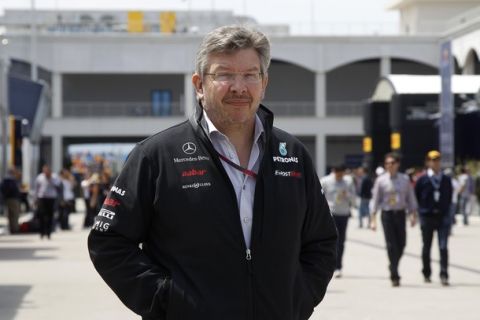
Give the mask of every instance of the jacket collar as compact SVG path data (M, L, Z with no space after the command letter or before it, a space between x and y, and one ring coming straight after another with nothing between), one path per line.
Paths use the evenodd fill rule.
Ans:
M271 133L273 126L273 122L274 116L272 112L267 108L263 105L261 103L257 111L258 116L262 122L265 131L265 135L266 141L270 140ZM201 125L201 123L203 116L203 107L199 101L194 112L191 117L190 115L189 121L193 127L196 133L201 137L205 136L205 133Z

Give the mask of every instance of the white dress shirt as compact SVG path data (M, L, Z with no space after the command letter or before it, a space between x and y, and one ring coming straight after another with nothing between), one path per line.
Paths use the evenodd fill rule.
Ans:
M255 178L247 175L222 160L221 161L224 168L229 177L232 184L235 190L240 215L240 219L246 247L250 249L252 222L253 224L253 208L256 180ZM202 112L205 120L202 123L216 151L224 156L239 166L240 162L234 146L230 141L228 137L219 131L207 116L206 112ZM252 147L248 164L247 169L257 174L263 154L262 134L264 131L263 124L257 115L255 121L255 128Z

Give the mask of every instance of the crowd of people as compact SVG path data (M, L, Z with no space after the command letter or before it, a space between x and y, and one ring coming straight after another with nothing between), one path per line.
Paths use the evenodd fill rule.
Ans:
M422 254L423 276L426 283L431 283L431 261L430 254L434 233L437 232L440 254L440 281L445 286L449 285L448 262L448 238L452 233L452 227L456 222L456 214L461 215L465 226L469 224L469 216L472 212L477 194L480 190L480 177L473 177L466 166L459 168L457 176L452 169L441 170L441 153L433 149L426 156L424 170L410 169L403 173L399 172L401 159L397 153L387 153L384 158L384 164L376 169L374 175L370 176L363 167L350 171L342 165L334 166L330 174L322 178L321 182L338 230L338 252L335 276L342 277L342 262L348 221L354 207L358 207L358 227L362 229L367 218L369 228L377 231L377 212L381 212L381 219L389 263L390 279L394 287L400 286L399 264L406 245L406 232L407 218L412 228L419 222L423 241Z
M76 198L84 198L85 216L83 224L83 228L91 228L94 218L100 209L109 191L112 180L111 171L107 165L98 160L80 174L74 173L68 168L63 168L57 173L53 173L49 165L43 165L42 170L35 179L32 187L29 191L21 182L21 173L14 167L8 169L7 173L0 185L0 190L4 206L7 212L9 234L32 232L38 232L41 238L50 239L52 232L58 228L62 230L70 230L71 226L69 217L72 212L76 212ZM30 218L20 223L20 216L22 212L31 213Z

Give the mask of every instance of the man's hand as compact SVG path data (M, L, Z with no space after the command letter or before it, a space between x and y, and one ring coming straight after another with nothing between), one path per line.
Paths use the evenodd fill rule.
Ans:
M377 224L376 217L372 217L370 223L370 229L373 229L371 230L376 231L377 227Z
M416 224L417 220L417 216L416 212L412 212L411 214L410 212L409 218L411 227L414 227Z

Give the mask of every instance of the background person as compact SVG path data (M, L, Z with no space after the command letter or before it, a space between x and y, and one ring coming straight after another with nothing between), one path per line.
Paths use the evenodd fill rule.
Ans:
M34 189L34 194L38 217L39 217L40 237L42 238L46 236L50 240L53 224L53 219L55 208L55 204L59 197L59 192L60 182L58 178L52 174L49 164L42 167L42 172L36 177Z
M376 213L380 208L381 212L381 218L387 250L389 261L390 278L393 286L396 287L400 286L399 263L404 251L406 244L406 215L408 214L410 218L410 222L412 227L416 224L416 216L417 204L411 182L408 176L399 172L400 163L400 159L398 155L394 153L387 153L384 159L384 166L387 171L376 179L373 189L371 228L374 232L377 228Z
M425 282L431 283L431 246L434 232L437 232L440 254L440 277L442 285L446 286L449 285L448 262L448 238L451 225L450 209L453 190L451 180L448 176L444 175L441 170L441 153L435 150L428 152L426 158L427 172L417 180L415 191L418 202L419 208L420 223L423 243L422 256L423 269L422 270Z
M8 169L8 170L1 184L0 189L7 208L7 212L9 229L10 234L14 234L19 232L20 201L21 195L19 186L19 182L17 179L18 173L16 167L12 167Z
M332 173L322 178L321 183L331 212L333 216L338 233L337 248L337 254L335 270L335 277L339 278L342 277L343 257L348 221L351 215L351 209L355 202L355 188L352 182L352 179L347 178L345 174L345 165L337 165L332 168Z

